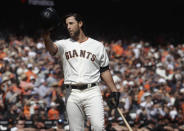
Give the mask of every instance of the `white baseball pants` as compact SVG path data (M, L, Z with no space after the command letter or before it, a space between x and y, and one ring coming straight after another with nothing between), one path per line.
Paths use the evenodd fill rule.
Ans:
M84 131L85 114L88 117L91 123L92 130L95 131L103 131L104 129L104 110L103 101L100 88L98 87L100 86L95 86L93 87L92 87L82 90L67 88L66 91L67 91L66 98L66 109L68 117L69 123L70 131Z

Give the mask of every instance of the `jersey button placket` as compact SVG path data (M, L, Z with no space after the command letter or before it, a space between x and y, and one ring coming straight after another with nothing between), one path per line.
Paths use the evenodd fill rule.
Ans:
M79 57L80 62L79 60L80 64L79 73L79 80L81 83L82 79L82 71L84 62L83 64L82 59L83 58ZM79 51L83 49L82 46L82 44L78 43L79 47Z

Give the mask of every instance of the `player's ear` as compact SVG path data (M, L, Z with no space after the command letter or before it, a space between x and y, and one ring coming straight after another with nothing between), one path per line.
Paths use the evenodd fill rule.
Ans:
M81 21L79 21L79 27L81 28L83 26L83 22Z

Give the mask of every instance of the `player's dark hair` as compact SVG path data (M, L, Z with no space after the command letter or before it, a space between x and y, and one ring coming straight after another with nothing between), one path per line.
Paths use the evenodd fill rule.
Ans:
M78 22L82 21L83 23L82 29L84 30L84 24L85 26L84 22L85 23L84 19L80 14L76 13L69 13L65 15L63 21L64 19L63 23L64 21L64 27L66 27L66 20L68 17L72 17L73 16L76 20Z
M76 20L76 21L80 22L81 20L83 22L84 21L83 18L80 14L76 13L69 13L65 15L64 20L65 20L69 17L73 16Z

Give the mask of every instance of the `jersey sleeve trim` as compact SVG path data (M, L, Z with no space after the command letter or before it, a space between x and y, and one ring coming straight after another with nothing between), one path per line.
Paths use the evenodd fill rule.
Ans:
M106 71L107 70L109 70L109 64L108 66L102 67L100 67L100 73L102 73Z

